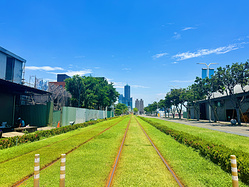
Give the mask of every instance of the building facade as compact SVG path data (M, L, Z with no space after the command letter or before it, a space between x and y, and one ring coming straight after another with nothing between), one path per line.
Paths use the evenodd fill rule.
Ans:
M135 106L138 110L139 114L143 114L144 112L144 101L142 99L138 100L140 99L136 99L135 104Z
M22 80L23 68L26 61L22 58L7 50L1 47L0 48L0 79L6 80L12 82L19 84L22 84Z
M122 103L125 104L128 108L130 112L133 108L132 105L132 97L130 97L130 86L127 84L128 85L124 86L124 97L123 94L120 94L119 99L119 103Z

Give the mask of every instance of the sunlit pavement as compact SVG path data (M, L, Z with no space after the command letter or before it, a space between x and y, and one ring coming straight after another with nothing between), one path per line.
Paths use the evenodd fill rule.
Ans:
M244 123L242 126L233 126L228 122L223 122L213 123L215 122L209 123L208 120L202 120L198 121L194 120L195 121L190 121L186 119L180 119L182 120L175 118L168 118L151 116L141 115L142 117L155 118L167 121L176 122L174 123L179 123L183 124L188 125L214 130L228 133L235 134L243 136L249 137L249 124Z

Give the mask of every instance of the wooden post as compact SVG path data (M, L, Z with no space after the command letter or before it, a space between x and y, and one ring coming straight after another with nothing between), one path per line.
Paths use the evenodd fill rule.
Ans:
M231 155L231 164L232 178L232 186L235 187L239 187L238 178L237 166L236 157L235 155Z
M65 166L66 158L66 154L61 154L61 159L60 174L60 187L65 187Z
M34 169L34 187L39 187L39 178L40 164L40 155L39 154L35 154Z

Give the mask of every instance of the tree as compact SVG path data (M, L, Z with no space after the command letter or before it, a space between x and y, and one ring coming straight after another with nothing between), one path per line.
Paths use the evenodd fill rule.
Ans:
M216 107L213 103L212 105L211 99L213 95L214 92L218 91L218 85L217 78L214 76L210 77L212 78L205 77L207 78L202 79L198 77L196 78L195 83L197 84L198 90L201 94L201 95L205 96L208 102L208 104L213 112L214 114L214 119L215 123L218 119L217 110L217 105ZM211 120L209 115L209 121Z
M186 89L185 89L179 88L181 89L175 89L171 90L171 92L167 95L166 95L171 102L173 106L174 105L178 113L179 117L180 120L181 118L182 109L184 105L184 104L186 101ZM174 111L172 113L173 115L173 119L174 117Z
M85 92L85 87L84 83L83 78L78 75L75 75L71 78L69 78L65 80L66 84L66 90L70 92L72 96L71 100L72 106L74 106L81 107L83 98L84 97L83 93Z
M218 91L222 94L226 93L227 96L229 96L231 102L236 111L238 124L241 125L241 121L240 114L241 106L245 100L245 96L239 97L236 96L235 89L236 86L239 86L245 94L245 86L249 84L249 63L247 62L245 63L233 63L232 66L227 65L225 68L219 67L216 72L215 77L217 81L218 89Z
M69 78L65 80L66 84L66 88L72 95L72 99L71 99L73 107L74 106L83 107L85 108L103 110L112 105L115 103L119 94L113 86L113 82L109 84L107 80L105 78L99 77L94 77L90 76L86 77L85 76L81 77L78 75L76 75L71 78Z
M138 111L138 109L137 108L133 108L133 112L136 114Z
M115 107L115 115L127 114L126 113L128 112L128 108L125 104L121 103L118 103Z
M146 112L151 114L157 110L157 102L155 101L154 100L153 104L151 104L144 108L144 109Z

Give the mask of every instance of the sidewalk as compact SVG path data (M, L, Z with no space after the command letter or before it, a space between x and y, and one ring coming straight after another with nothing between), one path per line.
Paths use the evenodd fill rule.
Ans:
M187 125L194 126L198 127L205 128L222 132L234 134L238 134L237 135L249 137L249 126L248 126L245 124L242 125L244 126L233 126L228 122L223 122L213 123L215 122L209 123L208 120L199 120L201 121L182 119L171 118L155 117L142 115L142 117L153 118L155 118L167 121L184 124Z
M16 132L5 132L7 133L3 133L2 136L4 138L13 137L17 136L21 136L25 134L26 133ZM46 130L50 130L56 127L41 127L36 129L39 131Z

